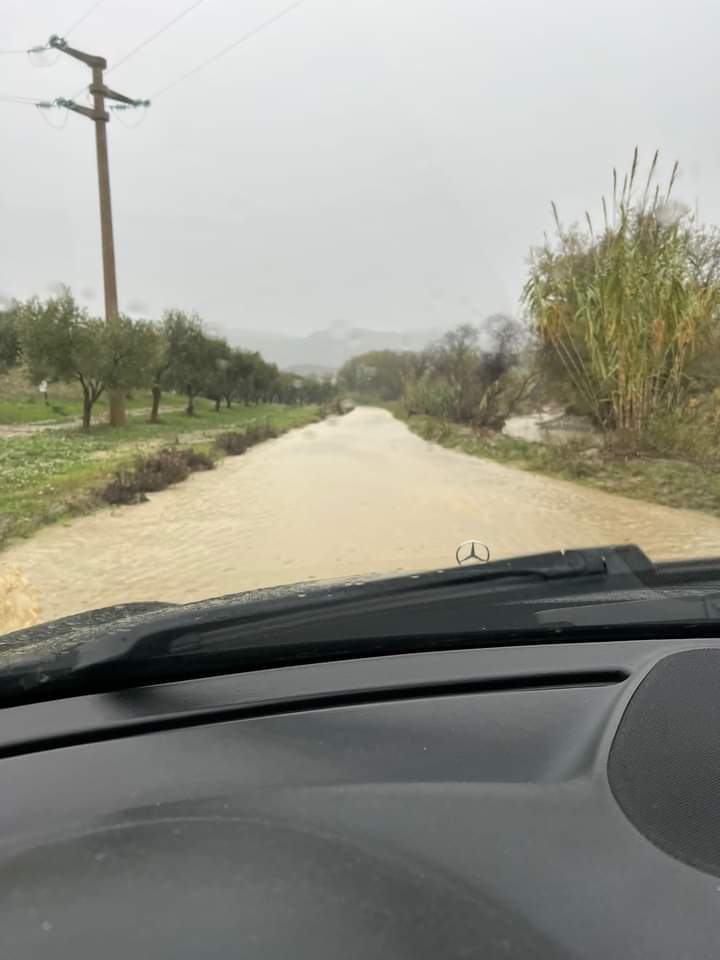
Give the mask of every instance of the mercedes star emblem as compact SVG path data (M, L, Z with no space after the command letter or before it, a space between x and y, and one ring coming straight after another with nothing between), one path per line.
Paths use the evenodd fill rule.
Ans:
M490 552L488 547L479 540L471 539L463 542L456 548L456 561L460 566L470 563L485 563L489 561L490 557Z

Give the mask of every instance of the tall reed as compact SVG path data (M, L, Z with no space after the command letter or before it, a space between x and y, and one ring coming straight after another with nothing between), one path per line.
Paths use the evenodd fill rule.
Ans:
M670 198L679 171L676 163L664 192L655 183L659 154L654 155L642 192L638 195L638 153L636 148L630 170L618 191L618 177L614 170L611 210L603 197L603 229L597 234L587 213L585 230L563 228L553 204L557 239L534 252L523 298L541 341L552 346L576 392L600 424L642 432L654 414L673 411L684 401L688 364L709 333L720 310L720 288L694 271L692 218Z

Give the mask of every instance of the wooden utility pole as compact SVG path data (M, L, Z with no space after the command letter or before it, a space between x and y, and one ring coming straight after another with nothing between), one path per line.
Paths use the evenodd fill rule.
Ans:
M107 134L108 113L105 106L106 98L134 106L140 105L147 102L132 99L109 89L105 86L103 73L107 66L106 60L100 56L91 55L68 46L64 39L54 35L48 40L48 45L86 64L92 71L92 82L89 90L93 97L93 108L84 107L71 100L59 99L54 102L59 106L71 110L92 120L95 125L96 151L99 194L105 309L106 324L113 325L118 321L118 303L111 202ZM110 390L110 425L122 427L126 422L125 398L122 390Z

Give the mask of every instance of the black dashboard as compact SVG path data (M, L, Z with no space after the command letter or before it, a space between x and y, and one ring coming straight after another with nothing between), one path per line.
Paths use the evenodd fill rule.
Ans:
M28 704L0 710L0 954L11 958L244 957L433 957L716 958L720 941L720 697L720 640L641 640L450 650L292 666Z

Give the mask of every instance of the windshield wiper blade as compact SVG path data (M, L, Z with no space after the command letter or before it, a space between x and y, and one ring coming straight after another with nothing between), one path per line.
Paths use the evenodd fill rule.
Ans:
M584 577L614 577L636 585L654 572L653 564L640 549L634 546L613 547L562 551L507 559L469 567L444 570L367 582L361 586L328 584L308 593L291 594L281 602L232 604L205 617L194 612L203 605L192 605L192 615L181 607L156 622L146 623L117 637L111 635L80 647L77 652L79 669L116 660L142 659L170 654L182 654L211 649L214 643L226 639L228 631L246 629L255 633L264 626L274 632L280 627L324 621L335 613L346 619L348 606L363 605L357 616L378 610L382 613L398 605L404 610L413 603L414 594L431 592L439 595L465 585L469 596L484 595L471 588L501 580L526 580L554 581ZM242 647L242 635L238 640L238 648Z
M550 589L550 581L573 581L597 591L612 583L614 588L634 589L652 579L654 567L638 547L622 546L548 553L508 559L476 566L355 583L286 587L158 610L73 632L74 647L50 659L0 673L0 705L16 698L19 689L26 698L62 696L137 683L161 682L172 677L277 666L292 663L377 655L404 650L424 649L431 637L452 643L454 638L498 634L538 624L530 614L506 602L524 581L538 581L523 590L522 598Z

